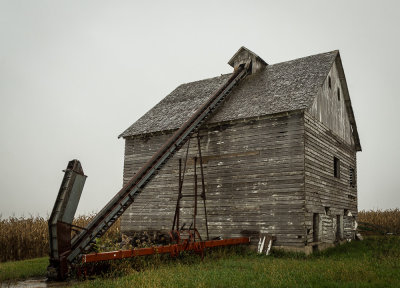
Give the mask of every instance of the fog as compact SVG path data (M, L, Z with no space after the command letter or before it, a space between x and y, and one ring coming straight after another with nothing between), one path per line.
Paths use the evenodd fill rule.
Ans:
M398 1L146 1L6 1L0 0L0 149L0 213L3 217L37 215L46 216L51 212L68 160L79 159L88 177L77 212L82 214L100 210L122 186L124 139L117 139L118 135L180 84L232 72L226 63L242 44L271 64L333 50L340 50L363 150L358 156L358 173L359 209L383 209L400 207L398 176L400 137L398 132L400 99L397 84L400 44L398 29L400 25Z

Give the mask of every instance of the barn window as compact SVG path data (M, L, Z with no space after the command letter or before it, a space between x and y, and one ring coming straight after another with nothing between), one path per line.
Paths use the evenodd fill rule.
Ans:
M331 78L332 77L328 76L328 86L330 90L331 88Z
M340 160L336 157L334 157L334 177L336 178L340 178Z
M356 200L356 197L352 195L348 195L348 199L355 200Z
M355 170L354 168L350 168L349 173L349 182L350 186L354 188L356 183L355 174Z
M341 95L340 90L338 87L337 92L338 101L340 101L340 93Z

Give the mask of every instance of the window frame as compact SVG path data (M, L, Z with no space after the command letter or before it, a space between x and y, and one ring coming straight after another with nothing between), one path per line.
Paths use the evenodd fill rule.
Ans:
M349 169L349 183L350 187L355 188L356 186L356 181L355 168L351 167Z

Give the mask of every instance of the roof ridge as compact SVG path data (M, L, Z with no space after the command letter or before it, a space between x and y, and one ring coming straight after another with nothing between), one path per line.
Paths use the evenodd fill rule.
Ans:
M273 64L269 64L269 66L272 66L285 63L288 63L305 59L312 57L319 56L326 54L339 53L339 51L338 49L330 51L319 53L306 56L293 59L286 61L278 62Z
M325 54L329 54L334 53L334 52L339 53L339 50L335 49L337 50L334 50L326 52L314 54L308 56L302 57L297 58L286 61L279 62L272 64L270 64L265 68L268 69L268 67L278 65L278 64L289 63L291 62L300 60ZM199 80L192 81L184 83L181 83L177 88L183 85L192 84L200 82L217 78L228 75L233 74L231 73L226 73L224 74L219 75L221 76L217 76L206 78Z

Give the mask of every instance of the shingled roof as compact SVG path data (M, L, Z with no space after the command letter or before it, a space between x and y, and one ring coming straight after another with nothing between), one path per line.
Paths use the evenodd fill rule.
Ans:
M339 53L337 50L311 56L267 66L257 73L247 76L231 93L219 111L209 119L207 123L215 123L255 117L289 111L305 109L311 106L318 92L329 72L332 65ZM121 134L119 137L126 137L177 129L228 79L231 74L221 76L194 82L183 84L179 86Z

